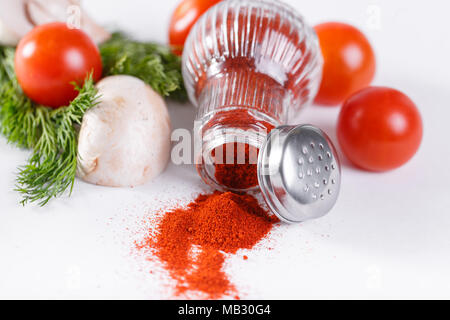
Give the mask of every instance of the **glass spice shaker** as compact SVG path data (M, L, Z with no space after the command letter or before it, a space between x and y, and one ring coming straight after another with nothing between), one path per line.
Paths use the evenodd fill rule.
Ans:
M183 53L183 76L190 100L198 109L196 120L201 124L194 129L202 144L195 159L199 174L206 183L221 191L245 192L260 188L271 210L285 222L298 222L325 215L336 202L340 184L340 166L333 145L323 132L311 126L283 126L314 99L320 84L322 69L322 59L317 38L314 31L293 8L281 2L268 0L227 0L214 6L202 16L192 29L186 41Z

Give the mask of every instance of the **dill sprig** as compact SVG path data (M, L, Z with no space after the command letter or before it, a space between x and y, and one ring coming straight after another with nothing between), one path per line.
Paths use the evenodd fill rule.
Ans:
M187 96L181 72L181 59L172 53L168 47L153 43L140 42L131 40L121 33L114 33L110 39L100 46L100 50L103 62L103 72L104 76L122 74L131 75L139 78L151 86L157 92L162 96L166 96L181 101L185 101Z
M38 128L35 124L34 119L34 114L35 108L30 100L22 93L15 76L14 69L14 48L5 47L3 48L0 47L0 132L7 138L8 142L15 144L20 147L27 148L33 148L39 135Z
M24 148L30 148L33 152L26 165L19 168L16 190L23 195L22 204L37 202L41 207L54 197L62 196L68 189L71 194L75 178L77 163L77 134L75 126L80 125L84 114L88 109L96 105L98 97L91 75L86 79L82 88L75 86L80 93L68 106L54 109L34 104L30 99L25 96L18 83L14 71L14 48L0 48L0 132L7 138L8 142Z

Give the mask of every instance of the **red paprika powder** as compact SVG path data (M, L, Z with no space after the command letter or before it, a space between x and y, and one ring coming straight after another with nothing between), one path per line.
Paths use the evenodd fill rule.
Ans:
M236 295L236 289L222 269L227 254L234 254L240 249L250 249L268 234L278 219L269 215L267 211L260 207L257 199L250 195L240 195L228 192L224 193L216 192L212 194L199 196L185 208L176 208L167 212L158 224L156 234L150 233L143 241L136 246L140 249L151 249L162 262L172 278L176 281L176 295L184 294L193 291L202 293L208 298L219 298L225 295Z
M259 150L256 148L244 143L228 143L214 150L212 155L215 161L215 177L218 183L228 188L235 189L241 189L243 190L252 188L258 186L257 169L257 164L256 160L258 155ZM230 153L232 158L229 162ZM219 157L221 153L223 157Z
M233 191L244 191L258 186L257 169L257 164L259 149L256 147L247 143L239 142L229 142L213 149L211 155L214 165L214 174L215 182ZM274 128L274 125L266 121L257 121L248 110L234 110L231 112L220 112L215 115L203 129L203 131L210 129L218 124L222 129L226 127L243 130L251 130L258 133L264 137ZM200 165L197 170L202 170Z

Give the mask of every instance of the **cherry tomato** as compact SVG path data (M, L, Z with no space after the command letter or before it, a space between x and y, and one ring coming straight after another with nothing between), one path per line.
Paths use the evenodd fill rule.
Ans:
M185 41L192 27L202 14L206 12L211 7L220 2L222 0L183 0L175 10L171 18L169 28L169 42L174 53L181 55Z
M316 98L316 104L331 106L340 104L353 93L369 85L374 78L376 66L375 57L373 50L368 40L359 30L352 26L344 23L331 22L318 25L315 27L319 40L324 60L323 77L320 89Z
M16 50L15 61L15 69L18 80L25 94L36 103L55 108L67 105L78 95L71 82L75 82L81 85L88 74L92 71L94 81L101 77L102 65L100 54L96 45L83 31L69 28L63 23L51 23L36 27L21 40Z
M394 169L403 165L416 153L422 140L423 130L421 116L416 106L411 99L401 92L390 88L382 87L369 87L356 93L345 102L340 112L337 129L339 142L344 153L354 164L366 170L379 172Z

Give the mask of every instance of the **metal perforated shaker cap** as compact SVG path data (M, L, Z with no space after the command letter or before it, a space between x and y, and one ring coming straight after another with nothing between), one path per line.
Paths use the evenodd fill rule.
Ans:
M283 222L296 223L320 217L328 213L336 203L340 189L341 177L340 163L335 149L331 141L326 134L316 127L309 125L285 126L279 127L270 133L260 151L258 162L258 176L260 188L269 207Z

